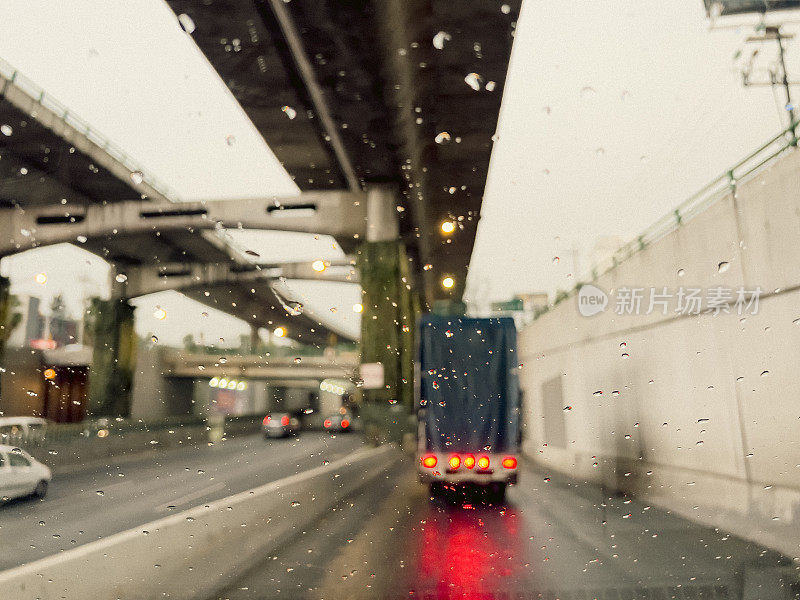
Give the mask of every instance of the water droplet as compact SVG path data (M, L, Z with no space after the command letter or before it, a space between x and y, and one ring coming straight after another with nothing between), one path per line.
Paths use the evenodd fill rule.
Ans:
M438 144L444 144L450 142L452 136L446 131L442 131L435 136L435 142Z
M292 507L296 507L300 506L300 502L298 501L292 501L290 505Z
M552 259L552 263L555 264L559 264L560 262L560 257L556 256Z
M78 242L83 244L87 242L88 240L89 239L85 236L83 235L79 235L75 238Z
M225 137L226 144L229 146L233 146L235 144L236 140L235 136L234 136L230 134Z
M729 262L723 261L718 264L718 272L720 273L724 273L729 270L730 264Z
M564 412L565 411L571 411L573 407L570 405L563 407Z
M104 496L104 491L100 490L97 490L96 493L99 496Z
M486 83L485 87L486 91L493 92L496 86L496 82L491 80Z
M158 337L154 335L153 334L150 338L151 343L155 344L158 343Z
M449 338L453 337L454 334L453 333L451 330L447 330L445 333L446 337Z
M115 281L119 282L117 283L122 283L126 282L128 278L126 274L120 273L115 276Z
M131 172L130 177L133 183L137 185L141 184L143 181L144 177L142 172L137 170L138 171L135 171Z
M685 270L682 268L680 268L677 272L678 277L683 277L685 274Z
M440 387L438 381L433 381L432 384L433 389L439 389Z
M508 4L505 4L501 5L501 13L505 14L509 14L511 9L511 8Z
M483 80L481 76L476 73L472 72L465 76L464 80L474 91L480 91Z
M218 362L221 364L226 364L227 362L227 358L223 356L218 359Z
M769 374L770 374L768 370L766 370L762 372L761 375L763 377L769 376Z
M600 390L593 392L593 396L600 396L602 395L602 391Z
M302 362L302 358L300 357L295 357L294 359L294 363L298 364Z
M605 155L605 149L601 147L599 147L595 149L595 155L601 157Z
M209 316L208 312L204 311L201 314L202 317L207 317Z
M433 38L432 42L434 47L439 50L443 49L446 42L451 40L452 36L448 33L444 31L439 31Z
M626 359L629 358L629 354L627 353L622 353L621 356L622 359Z
M177 18L179 23L181 27L186 33L190 34L194 31L196 27L194 22L192 18L188 15L182 12Z
M281 109L287 116L290 120L293 120L297 115L297 114L296 110L291 107L287 105L284 105Z
M597 91L593 87L589 86L584 86L581 90L580 94L582 99L592 99L597 95Z
M13 129L10 125L6 124L3 124L0 128L0 133L1 133L6 136L11 136L13 133Z

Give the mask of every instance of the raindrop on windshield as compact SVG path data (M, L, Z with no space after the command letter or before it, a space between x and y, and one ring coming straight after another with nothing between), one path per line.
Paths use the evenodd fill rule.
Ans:
M593 87L589 86L584 86L581 90L580 94L583 99L592 99L597 95L597 91Z
M178 17L178 21L181 27L185 32L189 34L193 33L196 27L194 22L192 18L188 15L182 12Z
M0 133L1 133L6 136L10 136L13 134L13 130L11 126L7 124L3 124L0 128Z
M438 133L435 138L435 142L438 144L442 144L450 142L451 138L450 134L445 131L441 131L443 132Z
M120 273L115 276L115 280L119 283L123 283L127 281L128 278L126 274Z
M476 73L472 72L465 76L464 80L474 91L480 91L483 80L481 76Z
M281 109L287 116L290 120L293 120L297 115L297 113L295 109L287 105L284 105Z
M433 38L432 42L434 47L439 50L443 49L445 42L449 41L453 38L450 34L444 31L439 31Z
M718 264L718 272L720 273L724 273L728 270L730 266L730 262L723 261Z
M134 184L138 185L142 183L144 178L142 172L140 171L133 171L130 175L131 180Z

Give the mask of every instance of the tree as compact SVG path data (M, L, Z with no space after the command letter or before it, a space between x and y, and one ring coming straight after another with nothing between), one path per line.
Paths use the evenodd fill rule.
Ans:
M2 366L5 352L6 344L12 332L20 323L22 319L22 314L16 311L19 301L15 296L10 294L10 279L0 276L0 364Z

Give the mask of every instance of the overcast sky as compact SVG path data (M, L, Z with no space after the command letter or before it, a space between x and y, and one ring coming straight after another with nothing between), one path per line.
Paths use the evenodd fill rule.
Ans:
M517 293L572 287L575 255L580 272L588 272L591 249L601 237L631 238L780 129L783 100L766 88L743 88L733 56L753 27L710 30L701 1L645 2L638 0L538 2L526 1L518 27L468 286L471 299L503 299ZM160 0L113 3L102 1L5 0L0 6L0 56L123 147L148 171L169 184L177 199L235 198L297 194L295 186L187 34L181 31L171 10ZM17 290L47 297L64 290L75 306L83 293L102 291L108 276L100 261L78 250L45 249L2 262ZM176 344L187 332L210 339L247 333L245 324L221 314L195 320L204 308L174 293L140 299L137 327L142 334L158 328L161 339ZM325 239L293 238L250 232L237 235L268 260L281 260L289 247L296 260L342 256ZM303 284L302 288L314 310L357 330L359 321L350 308L361 296L357 285ZM790 73L800 77L796 40L787 49ZM775 54L772 46L764 47L758 67L766 67ZM169 318L155 324L151 315L156 305L166 309ZM45 285L34 283L35 274L48 272Z

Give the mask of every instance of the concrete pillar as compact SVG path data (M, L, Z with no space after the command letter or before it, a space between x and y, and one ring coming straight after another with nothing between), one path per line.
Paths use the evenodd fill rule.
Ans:
M365 402L362 413L368 425L374 427L378 439L398 439L408 428L408 414L413 410L413 353L414 327L419 305L413 293L409 266L404 244L399 238L399 232L396 191L392 188L377 187L367 190L367 238L358 251L357 261L363 293L362 302L363 308L361 326L361 363L379 362L383 365L384 385L381 389L363 389Z
M375 185L367 189L367 223L366 238L367 242L394 241L399 238L399 224L397 208L397 201L395 188L391 186L379 186Z
M128 417L131 413L132 391L136 360L136 336L134 330L134 308L124 296L124 281L118 281L112 271L112 297L108 301L93 297L89 313L93 353L89 379L89 398L88 413L94 417Z

